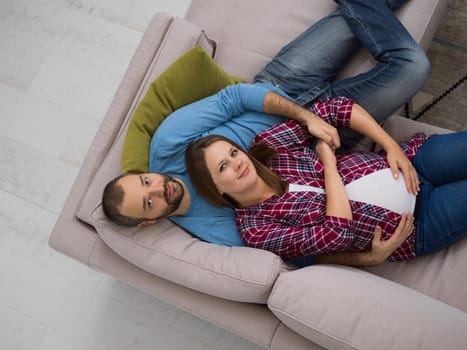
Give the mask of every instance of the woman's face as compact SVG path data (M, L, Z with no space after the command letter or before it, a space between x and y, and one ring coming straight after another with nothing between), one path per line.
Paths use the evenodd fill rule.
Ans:
M205 149L205 159L207 167L218 190L222 194L227 194L234 198L239 198L237 196L252 190L258 177L256 170L253 164L246 154L229 143L224 141L215 141Z

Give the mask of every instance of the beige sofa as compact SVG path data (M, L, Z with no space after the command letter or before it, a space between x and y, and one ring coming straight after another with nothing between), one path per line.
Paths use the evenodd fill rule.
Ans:
M222 247L200 241L166 220L148 228L122 228L109 223L103 216L99 201L105 183L120 172L120 156L128 122L138 102L144 95L150 83L178 57L195 45L202 45L228 73L249 80L285 44L311 24L334 9L334 2L324 0L193 0L184 19L161 13L156 15L147 29L88 153L50 238L51 247L97 270L110 275L268 349L467 349L467 239L439 253L409 262L387 263L368 269L357 269L338 266L315 266L293 270L272 253L244 247ZM446 6L446 0L411 0L397 14L415 38L426 49L430 43ZM393 116L384 126L396 139L403 139L414 131L447 132L428 125ZM348 75L367 69L372 63L363 50L348 66L343 74Z

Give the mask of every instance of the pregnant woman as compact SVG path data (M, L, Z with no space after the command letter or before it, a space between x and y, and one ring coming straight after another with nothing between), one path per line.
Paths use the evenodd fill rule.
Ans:
M315 103L311 108L313 112L335 127L348 127L367 134L382 147L381 153L357 152L336 155L332 142L314 141L306 125L292 121L278 124L258 135L248 153L226 138L214 135L203 138L191 144L186 154L188 172L198 192L213 204L235 208L237 226L247 245L271 251L284 258L313 255L319 261L334 255L339 258L330 262L352 265L367 265L351 258L371 249L376 227L382 229L384 241L392 236L401 221L409 222L414 218L414 225L406 239L387 256L388 261L406 260L442 249L467 235L467 132L428 136L418 133L400 146L359 106L348 98L338 97Z

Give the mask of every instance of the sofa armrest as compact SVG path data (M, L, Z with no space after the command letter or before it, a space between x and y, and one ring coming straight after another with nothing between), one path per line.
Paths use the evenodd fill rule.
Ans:
M414 134L418 132L422 132L428 135L439 134L443 134L453 132L447 129L410 119L395 115L393 115L385 121L383 126L384 130L390 134L397 142L401 142L406 141Z
M416 291L359 269L328 265L323 265L282 273L276 282L268 302L269 308L282 322L303 336L325 348L332 349L437 349L443 348L456 349L464 348L467 343L467 314Z
M94 246L99 239L94 228L75 218L83 196L112 144L112 141L105 145L102 140L113 140L121 129L123 118L130 107L152 60L163 40L168 27L173 20L173 16L163 13L159 13L154 17L144 35L133 57L121 84L115 94L112 105L107 112L95 137L87 153L82 166L69 194L59 217L49 238L49 245L56 250L74 258L89 266L89 260Z

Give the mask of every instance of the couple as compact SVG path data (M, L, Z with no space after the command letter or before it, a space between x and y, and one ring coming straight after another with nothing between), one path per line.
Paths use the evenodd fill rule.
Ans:
M152 173L125 176L110 183L105 192L103 204L109 217L123 224L149 224L158 218L167 216L176 223L203 239L220 244L243 245L236 230L232 210L210 206L198 195L185 172L184 155L187 144L206 134L221 134L237 141L246 150L255 135L286 119L279 115L305 122L310 121L309 131L315 136L338 143L336 130L309 111L291 103L289 99L308 108L317 99L342 95L350 97L362 105L379 123L397 109L421 87L427 78L429 65L424 54L389 9L383 2L346 1L342 3L337 11L314 25L280 52L273 60L255 79L255 84L233 87L177 111L164 122L154 136L151 151L150 169ZM335 82L331 81L361 42L379 62L374 69L356 77ZM406 217L389 241L380 241L376 238L381 234L376 228L372 253L384 250L382 256L395 249L410 229L412 218ZM355 134L344 134L343 144L349 148L356 140ZM335 259L341 254L343 258L354 258L357 254L345 252L329 256ZM185 124L184 131L179 130L180 120ZM197 115L196 123L188 117L193 114ZM213 110L211 106L222 106L222 110ZM221 234L211 234L210 227ZM385 23L385 28L380 28L379 23ZM167 178L162 172L174 176ZM406 168L412 166L405 160ZM369 264L374 260L358 263ZM287 99L279 95L286 93ZM405 176L405 168L400 168ZM364 258L368 253L360 253Z

